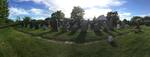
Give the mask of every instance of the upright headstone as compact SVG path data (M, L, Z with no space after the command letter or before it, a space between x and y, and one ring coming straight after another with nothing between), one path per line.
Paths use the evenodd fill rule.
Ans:
M117 45L115 41L114 40L112 35L109 35L107 41L108 39L108 43L113 47L117 47Z
M82 32L86 32L88 29L88 21L84 20L81 22L81 30Z
M72 32L76 32L78 29L78 23L76 22L72 25L71 30Z
M120 29L121 28L120 24L117 24L117 29Z
M95 31L93 32L99 32L100 30L98 26L98 23L96 23L92 26L94 26L93 30Z

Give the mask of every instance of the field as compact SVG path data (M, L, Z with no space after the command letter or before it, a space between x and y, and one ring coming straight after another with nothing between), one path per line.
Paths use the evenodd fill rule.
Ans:
M0 57L149 57L150 55L150 35L150 27L142 26L143 32L135 34L135 33L127 29L121 30L118 31L121 32L129 31L129 33L126 33L122 35L118 35L115 32L113 33L117 35L115 38L115 41L118 46L119 47L113 47L108 43L106 39L102 39L96 42L91 43L87 44L71 44L59 43L51 41L46 41L51 39L46 39L46 40L39 36L38 35L40 34L38 34L34 36L18 31L13 28L9 27L11 28L0 29ZM68 40L68 37L73 37L71 38L77 37L80 33L77 32L77 33L72 36L65 36L63 35L67 35L70 33L65 33L58 36L57 36L57 32L52 32L54 33L49 33L44 36L52 38L52 34L53 35L55 35L58 37L61 37L65 39L66 41L66 37ZM86 33L88 34L86 37L87 39L91 37L102 37L100 36L92 36L96 34L90 33L91 34ZM32 31L32 33L39 33L42 31L42 33L47 32L47 31L39 30L37 31ZM105 37L104 35L102 38ZM54 37L56 36L53 36Z

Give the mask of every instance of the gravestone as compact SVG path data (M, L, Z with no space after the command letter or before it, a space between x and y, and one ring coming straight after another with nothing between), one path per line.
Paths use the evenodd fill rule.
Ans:
M82 32L86 32L88 29L88 22L89 21L83 20L80 25L81 25L81 30Z
M117 45L115 41L114 40L112 35L109 35L107 39L108 43L113 47L117 47Z
M68 26L66 28L68 32L70 28L70 25L68 21L66 25Z
M117 24L117 29L120 29L121 28L120 24Z
M98 23L96 23L92 26L94 26L93 30L95 31L93 32L97 32L100 31L98 25Z
M58 32L58 23L56 19L52 20L50 22L52 29L52 31Z
M71 30L72 32L76 32L78 29L78 23L76 22L72 25Z

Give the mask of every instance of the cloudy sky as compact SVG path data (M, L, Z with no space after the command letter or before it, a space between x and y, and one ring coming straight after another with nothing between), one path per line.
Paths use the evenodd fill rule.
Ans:
M9 5L10 13L9 18L14 19L16 19L19 15L20 17L29 16L35 19L43 19L47 17L50 17L52 13L58 10L63 10L61 11L65 13L65 17L69 18L70 16L70 14L74 6L79 6L85 10L85 13L84 18L87 19L91 19L95 16L97 17L101 15L105 15L108 13L106 12L113 11L118 11L119 15L121 19L125 19L125 18L129 20L133 16L141 16L150 15L150 11L149 8L150 10L149 4L150 6L150 0L9 0Z

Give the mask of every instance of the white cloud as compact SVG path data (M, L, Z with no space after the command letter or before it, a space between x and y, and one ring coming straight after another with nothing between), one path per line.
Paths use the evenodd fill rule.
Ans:
M85 18L90 18L94 16L98 16L104 14L108 13L107 12L112 10L111 7L115 6L119 6L123 5L126 1L122 0L17 0L22 2L23 1L31 1L39 4L43 4L51 10L55 11L58 10L62 10L65 14L66 17L70 17L70 14L74 6L78 6L82 7L85 11Z
M40 15L45 12L42 11L44 10L33 8L29 10L31 11L30 12L36 15Z
M123 13L119 13L119 15L122 21L124 19L130 20L132 16L133 15L129 12L121 12Z
M90 8L92 9L85 10L85 14L86 13L84 17L87 19L89 18L93 18L94 16L97 17L101 15L105 15L106 17L107 12L112 11L111 9L102 9L94 8Z
M29 13L25 10L21 8L16 8L13 7L9 8L10 12L9 10L10 15L28 15Z
M25 16L29 16L35 19L41 19L42 18L43 19L47 17L49 17L50 14L46 11L42 10L43 9L32 8L28 10L27 10L20 8L11 7L10 9L9 7L10 12L9 10L10 15L9 13L9 18L16 18L18 16L22 17Z

